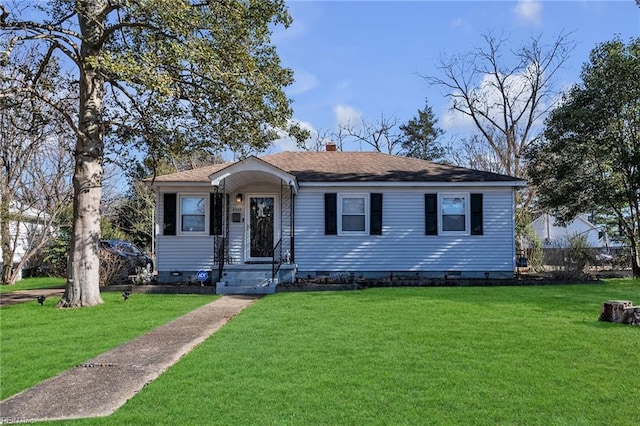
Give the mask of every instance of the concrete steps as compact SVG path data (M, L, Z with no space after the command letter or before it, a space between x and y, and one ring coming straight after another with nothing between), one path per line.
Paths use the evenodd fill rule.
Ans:
M272 264L239 264L237 265L225 265L221 279L216 284L216 294L271 294L276 292L276 286L280 283L289 283L295 280L296 264L282 264L276 278L272 279Z
M271 294L276 293L277 279L273 281L270 279L263 283L255 285L242 285L232 284L225 282L220 282L216 283L216 294L227 295L256 295Z
M225 266L221 279L216 285L216 294L270 294L275 293L275 288L277 284L277 279L272 280L272 273L271 264L256 264L252 265L245 264L241 265L233 265Z

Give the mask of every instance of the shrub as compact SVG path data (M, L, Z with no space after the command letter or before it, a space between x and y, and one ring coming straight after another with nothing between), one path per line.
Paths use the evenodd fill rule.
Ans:
M588 273L589 266L596 264L596 258L594 249L588 244L586 235L577 234L568 238L568 247L564 248L553 249L550 253L549 263L560 266L558 270L552 272L552 277L561 280L588 280L592 278Z
M129 261L107 250L100 250L100 286L104 286L123 283L129 280L128 272L133 268Z
M148 268L143 267L139 267L136 269L137 273L136 275L133 279L134 284L139 285L147 285L152 283L154 278L152 272L147 269Z
M569 245L567 255L567 265L568 269L576 271L584 271L589 265L593 265L596 261L594 250L587 241L586 234L579 235L574 235L569 238Z
M522 237L528 242L528 246L526 249L522 250L526 256L528 261L528 265L534 270L542 270L544 263L544 253L541 240L535 232L529 223L522 232Z
M43 267L46 271L46 275L56 277L66 277L67 271L67 267L70 245L70 233L65 228L56 234L46 248L43 248L42 252L43 256L42 263Z

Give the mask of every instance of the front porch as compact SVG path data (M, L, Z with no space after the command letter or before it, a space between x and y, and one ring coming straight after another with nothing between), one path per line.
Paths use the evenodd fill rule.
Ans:
M216 290L217 294L273 294L278 283L287 283L295 281L296 267L294 260L294 202L297 186L295 177L256 158L252 157L244 161L237 163L210 176L212 183L215 187L213 212L211 225L214 230L214 255L213 276L217 276Z

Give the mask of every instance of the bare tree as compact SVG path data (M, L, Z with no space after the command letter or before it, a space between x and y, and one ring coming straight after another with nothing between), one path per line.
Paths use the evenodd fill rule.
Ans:
M451 109L471 119L477 130L500 161L501 172L522 178L524 171L521 161L525 147L538 136L543 119L554 105L558 92L554 85L554 77L568 59L574 43L568 39L568 34L561 33L550 45L543 45L540 36L531 38L530 43L510 52L510 59L505 55L507 36L483 35L485 46L461 55L442 58L439 68L445 76L423 76L428 82L441 87L451 102Z
M0 96L0 163L2 170L0 177L0 246L2 250L2 284L12 284L16 282L21 270L39 250L45 246L52 236L59 214L70 204L72 192L69 178L73 162L70 144L71 137L48 104L42 102L27 91L20 90L36 78L41 81L49 96L59 98L61 107L65 105L64 79L44 70L38 70L34 66L41 54L34 50L30 50L17 57L13 63L2 68L2 89L6 96Z
M502 167L499 156L495 152L487 143L482 140L481 136L475 134L468 138L464 138L460 140L450 141L445 147L446 157L446 161L456 165L478 170L482 170L497 173L502 172Z
M319 130L310 133L309 137L304 142L299 144L300 148L306 151L318 152L326 150L326 144L336 141L333 140L334 134L328 130ZM342 146L337 146L340 144L336 144L338 150L342 150Z
M363 144L371 147L376 151L391 154L396 154L401 150L404 139L404 134L400 128L401 123L397 117L388 117L381 113L380 119L375 122L370 122L363 119L360 125L356 126L349 122L338 127L338 133L333 136L338 140L341 150L346 140L357 143L362 151Z
M71 205L73 192L70 177L73 161L68 139L53 134L45 140L25 142L27 155L9 155L2 158L3 164L12 164L11 171L6 175L8 191L2 195L9 200L7 211L3 205L3 217L8 220L1 220L3 265L2 284L14 284L25 266L51 239L57 229L59 216ZM15 256L19 252L17 263L13 265L11 261ZM3 136L1 142L4 148L7 141ZM10 139L15 143L15 136ZM7 152L3 148L3 154Z

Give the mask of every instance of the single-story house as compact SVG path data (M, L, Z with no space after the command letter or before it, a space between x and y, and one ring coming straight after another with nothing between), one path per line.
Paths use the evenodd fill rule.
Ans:
M534 232L541 241L543 248L568 248L570 239L576 236L584 236L586 242L590 247L597 248L607 248L611 244L603 231L584 217L580 215L564 226L559 225L556 218L544 212L531 223Z
M608 262L614 259L624 248L624 244L619 240L613 239L602 229L592 223L584 215L579 215L565 225L558 224L557 218L544 212L531 223L532 229L541 242L544 256L544 263L550 265L562 265L566 256L565 251L571 246L570 242L573 237L583 237L586 243L592 250L598 261ZM525 242L525 247L531 244Z
M208 279L217 283L218 292L272 291L278 282L291 282L296 277L352 276L370 278L402 274L424 278L452 276L464 278L513 278L515 267L515 191L526 185L525 181L514 177L374 152L337 152L329 147L325 152L284 152L159 176L148 182L157 190L156 235L156 263L159 283Z

